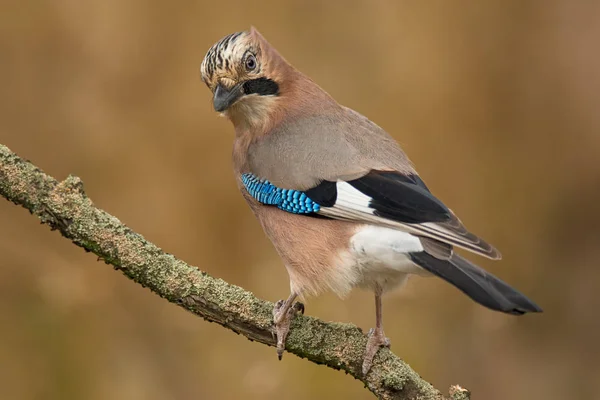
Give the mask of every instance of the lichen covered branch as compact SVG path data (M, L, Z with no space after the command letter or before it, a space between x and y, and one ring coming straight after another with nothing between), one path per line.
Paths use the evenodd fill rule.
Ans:
M275 345L271 330L273 304L257 298L250 292L213 277L165 252L130 229L113 216L97 208L84 192L82 181L72 175L60 183L29 162L22 159L0 144L0 194L7 199L27 209L42 221L77 245L94 254L136 282L169 301L178 305L205 319L219 324L254 341L271 346ZM469 399L469 391L453 386L446 398L388 349L380 349L370 373L364 378L361 373L362 358L367 338L355 325L327 322L312 317L300 315L294 319L286 345L286 351L316 363L344 371L362 381L369 390L381 399Z

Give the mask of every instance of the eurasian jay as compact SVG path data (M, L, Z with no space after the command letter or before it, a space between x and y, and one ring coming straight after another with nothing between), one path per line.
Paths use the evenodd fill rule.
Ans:
M355 287L371 289L375 295L376 325L370 332L362 372L366 375L380 346L390 346L382 327L382 294L403 284L409 275L438 276L456 287L476 302L493 310L516 315L543 311L524 295L454 252L455 246L497 261L501 256L495 248L467 230L453 212L431 193L399 145L381 128L362 115L339 104L314 82L287 62L263 37L255 28L248 31L233 33L220 40L209 49L201 65L202 81L212 90L214 109L231 120L235 128L233 163L239 189L283 260L289 274L291 293L287 300L276 303L273 313L278 355L282 355L291 320L299 308L295 298L330 290L342 297Z

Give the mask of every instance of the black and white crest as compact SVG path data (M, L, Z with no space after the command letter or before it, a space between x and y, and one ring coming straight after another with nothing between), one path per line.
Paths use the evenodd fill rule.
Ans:
M218 70L225 70L229 71L235 68L234 62L242 58L247 42L245 39L248 33L243 31L230 34L221 39L210 48L205 56L201 66L202 79L207 83L212 81Z

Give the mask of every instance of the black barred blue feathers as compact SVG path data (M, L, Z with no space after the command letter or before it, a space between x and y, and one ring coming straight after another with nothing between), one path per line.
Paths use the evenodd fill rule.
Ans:
M262 204L273 205L284 211L297 214L306 214L315 213L320 210L320 205L316 203L311 199L304 192L296 190L281 189L272 184L267 180L262 180L250 173L244 173L241 177L243 183L248 193Z

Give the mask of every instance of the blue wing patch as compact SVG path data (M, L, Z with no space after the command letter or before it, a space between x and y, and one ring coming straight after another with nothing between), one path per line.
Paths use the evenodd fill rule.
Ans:
M320 210L320 205L311 200L304 192L296 190L281 189L272 184L267 180L262 180L250 173L244 173L241 177L243 183L248 193L262 204L273 205L284 211L297 214L304 214L315 213Z

